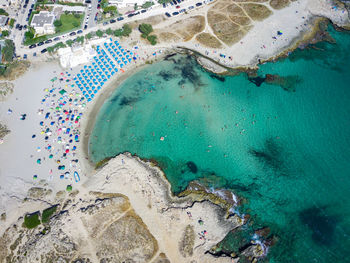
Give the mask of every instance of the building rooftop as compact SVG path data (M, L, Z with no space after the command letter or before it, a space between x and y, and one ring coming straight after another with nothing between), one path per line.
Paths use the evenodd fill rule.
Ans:
M55 19L55 15L47 11L42 11L38 14L35 14L33 17L31 24L32 26L39 27L43 27L44 25L53 24L53 23Z

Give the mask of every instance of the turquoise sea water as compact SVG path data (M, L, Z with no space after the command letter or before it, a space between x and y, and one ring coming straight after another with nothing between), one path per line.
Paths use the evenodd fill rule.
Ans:
M239 212L252 214L252 226L269 226L278 239L277 244L270 249L268 256L269 262L350 262L350 159L350 35L329 29L338 44L318 43L315 49L299 50L279 62L262 65L258 75L277 74L285 78L284 86L265 84L258 86L249 81L245 74L219 79L204 71L189 57L176 56L145 68L125 81L104 104L98 116L90 141L90 156L95 162L127 150L144 158L153 158L159 162L171 183L174 193L183 190L191 180L200 179L216 187L223 187L231 189L246 200ZM188 166L188 162L193 162L197 169ZM230 247L230 236L226 245Z

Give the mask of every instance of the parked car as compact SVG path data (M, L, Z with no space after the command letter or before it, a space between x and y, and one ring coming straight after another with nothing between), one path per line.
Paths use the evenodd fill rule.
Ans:
M174 16L179 14L179 12L173 12L172 15Z
M179 9L181 7L178 5L177 4L176 9Z
M45 44L48 44L52 42L52 41L53 40L49 39L45 41Z
M37 55L35 51L33 54L34 57Z
M199 2L197 3L196 4L197 8L198 7L202 5L202 4L203 3Z
M116 22L116 20L112 19L110 21L111 24Z
M41 53L46 53L47 51L46 47L45 49L41 50Z
M27 54L24 54L23 57L23 59L27 59Z
M18 29L21 31L23 28L23 26L21 24Z
M125 19L123 17L119 17L118 16L117 21L121 21Z
M140 11L142 12L140 13L144 13L148 10L144 9Z
M103 25L108 25L108 22L103 22Z
M178 12L181 13L182 13L186 11L186 9L182 9Z
M30 49L34 48L38 45L35 44L33 44L29 46Z
M167 17L171 17L171 15L167 12L165 14Z
M72 36L76 35L76 32L72 32L68 35Z
M83 31L82 30L78 30L77 33L77 34L81 34Z
M84 29L87 29L88 25L86 24L85 23Z
M56 37L52 40L56 41L60 40L60 37Z
M128 15L129 19L130 18L134 16L134 15L135 14L131 13L129 14Z
M38 46L42 46L44 43L45 42L40 42L36 45Z
M194 9L194 6L189 6L188 8L189 10Z

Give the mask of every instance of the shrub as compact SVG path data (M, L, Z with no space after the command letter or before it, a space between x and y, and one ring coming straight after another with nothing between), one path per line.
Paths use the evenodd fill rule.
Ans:
M30 31L26 31L25 34L25 38L28 39L32 39L34 37L34 33Z
M58 27L62 26L62 24L61 20L57 19L59 20L55 20L54 23L55 28L56 27Z
M140 24L139 27L140 32L141 32L147 36L152 32L153 32L153 30L152 25L143 23L144 24Z
M31 229L37 227L39 224L40 226L39 213L40 212L37 212L29 215L25 215L24 220L23 226L29 229Z
M98 37L102 37L104 33L103 31L99 30L98 31L97 29L96 34Z
M157 39L156 35L149 35L148 37L147 35L147 39L151 44L152 45L156 45L157 43Z
M106 31L106 34L111 35L115 34L114 33L114 31L110 28L109 27Z
M144 8L145 9L150 7L154 5L154 2L150 1L145 2L142 6L142 8Z
M46 223L50 221L49 220L56 211L57 210L57 206L53 206L49 208L48 208L44 210L43 209L42 218L42 223Z
M9 26L12 28L14 26L15 20L14 18L11 18L9 22Z
M124 24L122 28L123 33L121 34L124 36L129 36L131 34L132 30L128 24Z
M3 32L2 30L2 36L5 37L9 36L9 31L8 30L4 30Z
M0 15L3 15L8 16L8 14L4 9L0 8Z
M12 62L13 60L14 53L15 47L13 41L9 39L6 39L5 41L5 45L2 50L2 52L4 59L8 62Z

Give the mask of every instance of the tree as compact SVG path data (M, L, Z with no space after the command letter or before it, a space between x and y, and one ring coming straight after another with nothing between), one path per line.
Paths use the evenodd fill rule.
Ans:
M77 21L73 21L72 24L74 27L79 27L80 23Z
M117 10L116 6L108 6L103 9L104 13L106 13L117 14Z
M170 2L173 0L158 0L158 3L161 4L165 4Z
M61 20L57 19L59 20L55 20L54 23L55 28L56 27L58 27L62 26L62 24Z
M80 14L76 13L74 15L75 18L79 19L80 18Z
M12 62L13 60L13 59L15 48L13 41L9 39L6 39L5 41L5 45L2 50L2 54L4 58L7 62Z
M34 33L31 31L26 31L25 34L25 38L28 39L32 39L34 37Z
M114 31L114 35L117 37L121 37L123 34L123 30L122 29L118 29Z
M9 36L9 31L8 30L4 30L3 32L2 30L2 36L5 37Z
M86 40L87 39L91 39L93 36L91 32L85 35Z
M102 37L104 33L102 32L104 31L98 30L97 29L96 34L98 37Z
M8 14L4 9L0 8L0 15L3 15L8 16Z
M145 35L145 37L144 38L148 36L152 31L153 33L153 30L152 25L144 23L142 24L140 24L139 27L139 31Z
M136 2L134 5L134 10L137 10L138 8L138 6Z
M142 6L142 8L146 9L154 5L154 2L152 1L149 1L145 2Z
M128 24L124 24L122 28L122 36L126 36L127 37L131 34L132 30Z
M107 7L109 3L108 0L101 0L100 5L102 8L103 9Z
M106 31L106 34L111 35L115 34L114 33L114 31L110 28L109 27Z
M82 36L80 36L76 38L76 42L83 44L84 42L84 37Z
M66 44L70 47L73 45L74 41L69 39L69 40L66 41Z
M149 35L148 37L147 35L147 39L151 44L152 45L156 45L157 43L157 39L156 35Z

